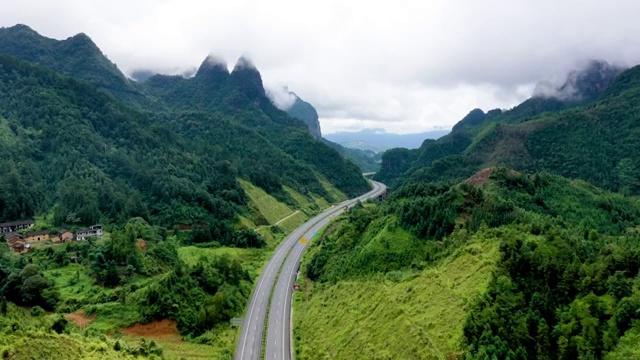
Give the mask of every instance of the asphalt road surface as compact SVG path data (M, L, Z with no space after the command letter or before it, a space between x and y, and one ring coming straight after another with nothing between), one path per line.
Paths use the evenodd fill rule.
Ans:
M283 240L274 253L258 279L245 315L235 355L235 360L258 360L261 356L264 327L269 304L269 300L274 284L278 280L272 299L268 326L266 350L266 359L291 359L291 305L292 289L296 278L301 256L307 244L299 242L301 238L312 239L313 235L333 218L343 212L345 206L353 206L358 200L363 201L367 199L376 197L385 192L386 186L380 183L372 181L373 190L357 198L336 205L311 219L299 227Z

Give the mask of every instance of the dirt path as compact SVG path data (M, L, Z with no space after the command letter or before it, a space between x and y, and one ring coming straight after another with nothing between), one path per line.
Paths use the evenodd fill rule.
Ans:
M279 220L275 223L272 225L260 226L255 229L255 231L256 231L262 228L268 227L275 226L279 225L280 223L294 216L300 212L300 210L296 210L296 211L289 215Z

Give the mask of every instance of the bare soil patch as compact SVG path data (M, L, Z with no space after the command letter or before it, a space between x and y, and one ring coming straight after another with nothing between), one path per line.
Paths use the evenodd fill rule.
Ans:
M491 168L485 168L472 176L466 180L464 181L467 183L477 187L482 187L488 180L491 174L492 170Z
M135 324L120 331L128 335L138 336L148 338L153 338L165 340L181 342L181 338L178 331L176 322L165 318L164 320L152 322L148 324Z
M142 240L137 240L136 242L136 246L141 250L146 250L147 246L148 245L146 241Z
M84 328L96 318L96 316L94 315L86 316L86 314L85 310L80 310L76 312L65 316L66 320L75 323L78 327L83 328Z

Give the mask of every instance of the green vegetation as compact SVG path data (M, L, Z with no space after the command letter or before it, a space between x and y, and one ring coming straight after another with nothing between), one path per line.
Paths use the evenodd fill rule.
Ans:
M3 359L43 359L47 358L66 359L133 359L142 357L154 359L163 358L163 349L154 342L136 342L113 339L87 332L81 331L59 315L46 315L42 309L35 307L29 311L9 303L0 318L0 354Z
M212 217L233 226L238 222L237 215L252 218L247 196L237 179L244 179L287 205L295 205L283 186L287 186L306 197L317 197L334 201L322 181L328 181L340 191L352 195L362 193L368 186L356 166L341 158L337 152L312 137L302 123L275 108L266 97L259 74L255 68L239 68L230 74L224 70L222 86L206 87L214 69L205 64L195 79L181 79L169 89L165 83L159 90L159 78L135 86L146 88L139 95L159 106L149 107L127 101L121 102L103 92L105 74L95 69L118 69L88 61L86 71L98 74L96 78L88 78L78 69L65 70L60 61L27 56L49 48L56 41L43 38L24 26L0 30L0 48L21 58L43 64L90 82L81 82L41 66L29 64L5 55L0 55L0 101L1 135L0 152L4 169L0 189L0 220L14 220L52 212L55 227L97 223L122 223L132 217L140 216L152 223L171 228L175 224L207 223ZM92 54L91 59L106 59L84 34L76 40L93 45L83 50ZM74 58L79 54L70 50L66 52L57 48L60 57ZM25 35L24 43L8 40ZM191 100L184 102L172 101L183 97ZM64 64L82 65L71 61Z
M177 322L177 341L181 342L180 334L193 342L194 346L184 345L197 353L205 353L209 356L232 354L235 331L228 326L229 318L242 314L251 290L253 281L269 254L260 249L212 248L181 247L176 236L167 236L166 231L149 225L141 219L133 219L121 230L113 232L110 237L83 242L76 242L34 250L22 256L15 255L3 244L0 254L0 297L3 308L13 303L57 312L50 317L63 319L60 314L79 313L88 320L83 331L107 344L95 348L106 357L111 356L107 350L113 349L122 329L138 323L147 323L168 319ZM68 332L69 340L50 333L54 330L39 327L33 329L36 338L42 335L43 346L47 341L62 342L69 346L58 349L54 347L50 350L69 357L76 351L92 356L87 347L76 350L81 334L72 327ZM31 333L10 327L3 330L13 341L7 351L20 359ZM154 344L149 352L140 355L149 356L156 350ZM12 319L0 316L0 323ZM204 349L194 344L211 345ZM126 354L133 354L134 348L128 349ZM160 349L156 356L163 356ZM246 270L241 263L249 265ZM174 350L181 346L172 345Z
M326 144L339 152L342 156L356 164L363 173L370 172L375 172L379 170L382 156L381 153L374 153L373 151L349 148L325 139L323 139Z
M168 341L158 339L168 350L164 358L192 353L195 358L231 358L236 332L227 322L244 311L253 282L270 253L270 249L291 230L330 203L364 192L368 187L358 168L320 141L314 139L301 122L276 109L266 97L258 71L252 66L238 66L232 74L205 61L195 79L179 79L157 76L142 84L129 81L83 33L61 42L43 37L23 25L0 30L0 125L0 164L5 170L0 177L0 222L37 217L38 230L74 229L101 222L109 234L100 239L61 245L39 244L21 258L9 252L3 240L0 261L0 300L23 306L34 306L61 314L83 314L87 319L83 332L105 336L108 350L128 326L170 319L177 324L178 333ZM93 356L73 339L54 357ZM11 332L12 344L29 343L25 333ZM24 357L52 357L38 353L25 353ZM146 345L147 353L126 352L135 355L152 356ZM19 351L10 350L12 358L20 358ZM110 352L101 350L102 357L111 357Z
M300 292L295 295L294 313L296 348L296 357L302 359L357 358L399 358L439 359L461 353L464 320L469 307L477 297L486 290L498 257L496 235L486 233L464 241L468 243L457 252L433 264L425 270L419 270L419 266L389 267L403 270L372 272L348 276L332 285L307 281ZM386 237L391 246L398 247L394 240L402 238L400 247L410 247L408 240L419 241L397 227L394 232L385 228L374 234L376 225L372 225L365 236L362 252L367 252L369 247L375 247L380 240L374 238ZM312 251L321 252L324 247L332 246L331 239L348 240L352 234L342 233L349 223L341 223L333 233L315 240L322 245ZM332 255L331 259L340 259L346 262L349 256ZM423 252L415 253L416 257L425 256ZM314 254L313 261L319 257Z
M301 358L355 357L354 349L367 352L367 358L444 358L455 356L472 359L587 358L620 358L637 351L636 339L639 302L640 239L637 225L640 220L640 203L637 199L599 189L583 181L573 181L546 173L526 175L504 168L486 169L463 183L447 182L442 183L412 182L398 189L386 203L353 208L313 243L303 265L304 291L296 295L296 331L297 351ZM450 291L457 295L456 301L444 299Z
M258 70L242 57L232 71L208 57L193 78L155 75L140 83L129 81L83 33L63 41L44 38L24 25L0 30L0 181L0 221L37 218L37 229L52 230L104 223L108 236L58 245L40 244L22 257L10 252L4 241L0 241L0 349L2 358L232 358L237 333L228 320L243 313L254 282L274 247L294 228L325 207L365 191L369 186L349 157L367 171L377 166L375 157L321 141L311 105L294 107L291 116L275 108L266 95ZM425 141L419 150L393 149L384 153L378 178L395 189L388 201L356 205L314 240L302 265L302 291L295 294L295 347L298 358L571 359L625 359L639 357L640 321L640 181L640 66L621 73L604 71L596 65L585 76L577 75L578 97L569 99L534 97L510 110L472 111L443 139ZM126 329L169 323L167 337L151 341Z
M254 207L259 212L259 216L252 216L255 218L261 217L265 219L267 224L274 224L281 219L292 214L294 211L286 205L280 202L276 199L268 194L263 190L246 181L240 180L239 182L245 192L250 200L250 205ZM287 194L291 194L290 190Z
M570 178L579 178L606 189L634 195L640 194L640 184L638 156L637 152L640 147L640 124L638 104L639 92L640 66L624 71L618 77L607 76L599 82L589 77L597 75L589 73L585 80L594 82L582 84L584 92L581 101L560 100L553 98L534 97L508 111L494 110L485 113L477 108L455 126L450 134L435 141L426 141L419 150L407 151L399 149L390 150L384 154L380 172L376 175L377 179L397 188L407 182L428 182L454 179L460 181L483 168L494 166L506 166L513 169L530 173L546 171Z

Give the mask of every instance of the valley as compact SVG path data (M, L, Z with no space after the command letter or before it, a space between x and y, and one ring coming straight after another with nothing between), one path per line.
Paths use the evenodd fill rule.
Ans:
M552 80L537 73L511 75L515 80L478 81L478 88L453 79L419 78L388 63L358 77L358 89L344 92L340 67L292 66L258 51L256 62L244 54L230 67L224 57L208 54L193 70L167 71L131 67L141 58L120 48L117 66L85 32L62 39L46 37L24 24L0 28L0 223L0 359L188 359L255 360L376 359L515 360L538 359L640 359L640 66L592 59ZM449 130L437 122L463 107L471 110ZM283 50L287 59L298 59L297 51L310 51L306 40ZM509 108L475 109L479 101L516 104ZM277 81L298 85L313 105ZM414 134L396 135L376 125L403 130L412 129ZM440 85L439 91L420 87L420 80ZM385 89L382 78L397 78L398 84ZM308 77L320 81L313 89L302 80ZM357 66L337 56L352 72ZM414 67L427 60L413 55Z

